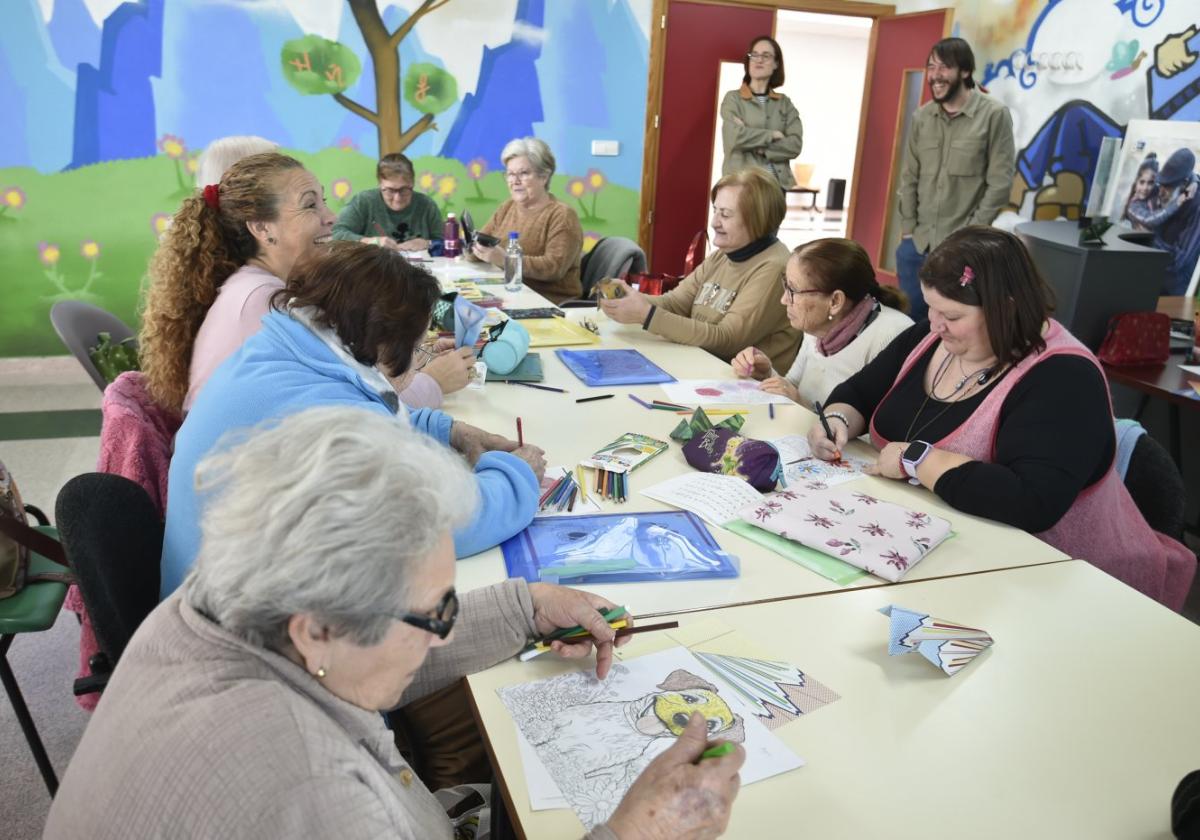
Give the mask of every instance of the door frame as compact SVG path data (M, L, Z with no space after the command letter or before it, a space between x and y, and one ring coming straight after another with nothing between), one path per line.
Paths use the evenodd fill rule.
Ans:
M638 228L638 240L650 263L652 256L653 212L655 204L659 151L659 118L661 109L667 35L665 24L670 0L653 0L652 10L648 84ZM675 0L698 4L818 13L871 18L872 24L863 102L860 108L860 127L855 159L855 175L859 166L859 156L865 136L862 110L866 108L876 35L876 22L879 18L895 16L895 6L857 0ZM847 219L847 231L852 220L858 182L856 177L853 182Z

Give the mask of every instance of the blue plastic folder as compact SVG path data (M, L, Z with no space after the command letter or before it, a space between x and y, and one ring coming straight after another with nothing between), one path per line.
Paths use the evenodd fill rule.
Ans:
M687 511L657 511L653 512L606 514L536 518L525 530L504 542L501 547L509 577L522 577L531 582L569 582L573 584L677 580L738 577L740 569L738 558L722 549L698 517Z
M558 349L555 353L569 370L588 386L604 386L650 384L676 381L674 377L660 368L638 351L630 349L590 350L576 350Z

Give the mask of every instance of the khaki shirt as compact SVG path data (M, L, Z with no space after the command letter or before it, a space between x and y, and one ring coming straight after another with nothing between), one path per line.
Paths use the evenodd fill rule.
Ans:
M721 175L729 175L747 168L758 167L773 175L785 190L797 185L791 169L791 161L800 155L803 144L803 132L801 120L795 107L785 95L771 91L765 104L760 104L754 97L748 85L743 84L740 90L727 92L720 107L724 156ZM778 130L785 136L781 139L772 139L772 132Z
M971 93L963 109L954 117L948 117L937 102L929 102L915 112L902 166L898 195L902 234L912 236L919 253L935 247L954 231L966 225L990 225L1008 200L1015 171L1015 146L1011 116L1006 106L976 90Z

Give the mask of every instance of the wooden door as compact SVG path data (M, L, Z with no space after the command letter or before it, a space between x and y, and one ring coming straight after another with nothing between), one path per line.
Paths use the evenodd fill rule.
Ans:
M859 133L853 189L848 211L847 236L859 242L875 262L881 279L895 281L894 274L880 268L886 263L883 251L889 218L893 210L900 169L902 139L908 114L900 107L905 95L905 77L915 70L923 71L931 46L950 32L952 12L946 8L932 11L877 19L872 29L867 76ZM930 96L926 87L919 101L926 102Z

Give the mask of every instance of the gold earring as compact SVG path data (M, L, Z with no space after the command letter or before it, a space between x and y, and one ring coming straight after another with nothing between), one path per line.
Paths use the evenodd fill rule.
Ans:
M316 672L316 676L320 679L326 678L327 672L323 666L318 668Z

